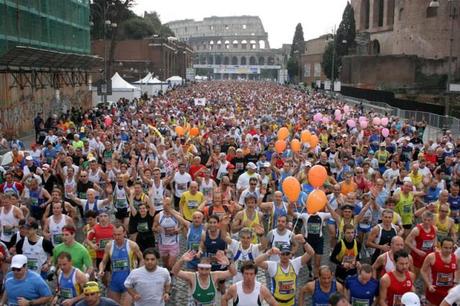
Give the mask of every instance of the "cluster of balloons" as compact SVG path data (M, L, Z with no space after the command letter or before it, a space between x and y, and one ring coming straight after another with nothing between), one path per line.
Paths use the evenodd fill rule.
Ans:
M186 132L187 132L185 128L181 126L176 126L175 129L175 133L180 137L184 136ZM188 132L190 136L195 137L199 135L200 133L199 129L196 127L192 127Z
M308 176L308 180L310 184L315 188L308 196L306 204L306 209L309 214L313 214L317 212L322 210L325 206L327 202L327 198L325 192L318 188L324 185L328 175L326 170L323 166L319 165L314 165L309 171ZM291 202L295 202L297 201L301 191L301 187L299 181L295 177L289 176L284 180L282 184L282 188L283 192L289 200Z
M303 144L308 143L311 148L316 148L319 142L319 139L317 135L312 134L307 130L301 131L300 139L293 139L290 143L290 147L292 151L296 153L300 152ZM289 130L285 127L281 127L278 131L277 135L278 139L275 143L275 149L278 154L281 154L286 149L287 145L287 139L289 136Z

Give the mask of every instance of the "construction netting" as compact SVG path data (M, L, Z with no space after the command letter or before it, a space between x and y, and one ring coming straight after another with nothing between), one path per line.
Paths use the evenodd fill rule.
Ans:
M10 49L18 45L27 46L66 52L86 54L90 54L90 32L89 17L90 9L88 0L0 0L0 56Z

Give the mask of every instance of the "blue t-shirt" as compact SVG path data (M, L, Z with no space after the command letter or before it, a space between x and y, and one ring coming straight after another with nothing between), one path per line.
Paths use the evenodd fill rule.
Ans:
M378 295L379 289L379 283L376 279L372 278L365 284L362 284L358 278L358 274L353 276L348 276L345 281L345 286L350 292L350 301L352 305L372 305L374 298Z
M40 275L35 272L28 270L24 279L20 280L15 279L12 272L8 272L5 283L5 289L7 293L7 301L8 305L18 305L17 297L22 297L28 300L32 300L52 295L51 291L44 279Z

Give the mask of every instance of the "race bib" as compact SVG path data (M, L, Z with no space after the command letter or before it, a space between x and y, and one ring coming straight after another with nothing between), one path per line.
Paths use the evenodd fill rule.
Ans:
M369 306L370 304L369 305L369 300L365 299L361 299L352 297L351 299L352 303L352 306Z
M13 235L15 231L15 227L13 226L3 226L3 234L7 236L9 236Z
M406 213L411 213L412 211L412 206L410 205L404 205L403 208L403 213L408 214Z
M36 272L37 272L39 267L38 266L38 260L33 258L31 258L29 257L27 261L27 265L28 269L32 270Z
M64 299L69 299L73 298L73 293L71 288L60 288L60 297Z
M54 234L53 237L54 244L58 244L62 243L62 236L64 235L60 234Z
M78 192L78 198L83 199L87 199L87 195L86 192Z
M319 223L309 223L307 229L308 227L308 234L320 235L321 224Z
M294 294L294 288L295 282L292 280L288 280L290 281L280 281L278 282L279 288L279 293L288 295L290 294Z
M176 228L174 227L167 227L169 228L165 228L165 236L173 236L177 235L176 230Z
M198 202L193 200L189 200L187 203L187 205L190 209L194 209L198 207Z
M354 256L344 256L342 260L342 263L348 263L352 264L355 261L356 257Z
M394 295L393 298L393 306L403 306L402 302L401 301L402 295Z
M128 204L126 199L116 199L115 203L115 207L118 209L123 209L128 207Z
M104 250L107 244L110 240L108 239L102 239L99 241L99 245L98 250L102 251L103 250Z
M433 240L424 240L422 244L421 250L422 249L424 251L432 250L434 242Z
M186 190L187 184L179 184L179 183L176 185L178 190L182 190L180 191Z
M36 207L40 206L39 205L39 202L37 198L31 198L31 206Z
M191 243L190 246L190 250L194 251L198 251L199 249L200 243Z
M436 286L444 286L449 287L453 285L453 274L451 273L437 273Z
M112 265L113 271L123 271L128 270L128 260L126 259L116 259L114 260L112 259L113 264Z
M149 231L147 222L141 222L143 223L138 223L137 227L137 231L142 233L147 232Z

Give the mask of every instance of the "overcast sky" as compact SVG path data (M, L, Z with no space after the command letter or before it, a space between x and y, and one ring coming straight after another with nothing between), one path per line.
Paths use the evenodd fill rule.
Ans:
M227 1L213 0L182 0L170 1L136 0L136 5L133 9L138 15L142 15L144 11L154 11L158 12L163 23L176 20L187 19L201 20L205 17L216 16L232 16L245 15L260 16L272 48L279 48L284 43L292 43L295 27L298 22L302 24L305 40L314 38L332 31L334 25L338 26L341 20L342 14L348 0L285 0L280 2L263 0L233 0Z

